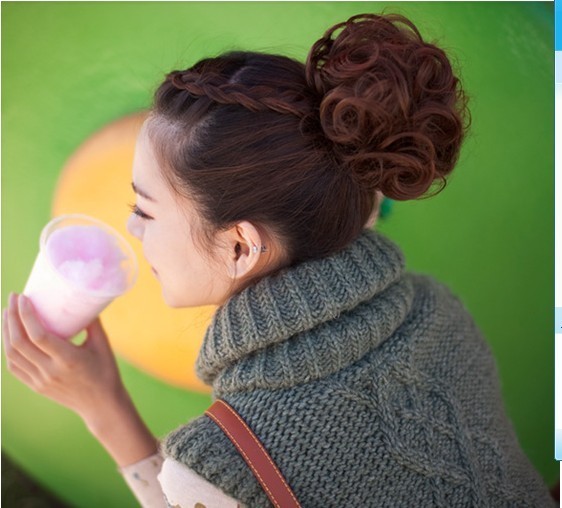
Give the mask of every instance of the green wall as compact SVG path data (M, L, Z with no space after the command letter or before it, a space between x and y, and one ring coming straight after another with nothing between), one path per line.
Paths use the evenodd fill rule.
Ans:
M397 11L413 19L426 39L435 39L458 60L466 90L472 97L473 128L446 189L435 198L417 202L394 202L391 216L379 226L404 249L408 269L432 274L461 296L490 343L498 361L506 406L523 448L549 484L557 480L558 466L554 459L554 360L553 347L554 213L553 190L554 144L554 2L119 2L2 2L2 308L10 291L21 292L36 254L39 232L49 218L52 195L61 166L85 138L112 120L147 107L154 88L170 69L189 66L199 58L235 48L278 52L304 60L309 47L330 25L362 12ZM85 429L78 416L31 391L8 372L2 355L2 448L27 471L76 507L132 507L137 505L106 452ZM161 436L205 409L211 398L173 388L146 376L118 358L124 381L154 434Z

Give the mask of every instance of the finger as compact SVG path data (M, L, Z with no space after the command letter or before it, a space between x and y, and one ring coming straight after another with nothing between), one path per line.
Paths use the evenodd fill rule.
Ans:
M6 355L6 360L8 365L8 369L12 371L11 367L16 367L20 371L24 373L28 378L32 380L37 381L45 379L45 377L42 370L35 365L28 361L25 357L15 350L14 350L10 356Z
M98 317L88 325L86 329L87 335L87 340L84 342L83 347L92 348L111 350L111 347L107 338L107 336L100 319L98 315Z
M8 324L9 322L10 345L30 362L39 367L49 363L50 359L35 343L31 341L27 331L21 320L21 313L20 302L23 296L22 294L18 299L14 294L14 306L10 305Z
M2 339L4 343L4 351L8 365L13 364L18 366L22 370L26 372L33 377L38 378L43 378L44 371L32 363L16 349L12 347L9 340L8 325L7 319L4 317L2 324ZM5 310L4 314L8 314Z
M34 368L28 369L22 368L17 364L25 364L25 362L29 363L11 346L9 338L8 321L7 317L8 313L8 309L4 309L2 315L2 339L4 347L7 365L8 370L24 383L35 385L33 380L39 376L38 370Z
M75 346L45 329L38 316L36 310L33 306L32 302L25 296L21 294L20 299L19 313L23 327L32 344L46 357L68 359L73 353Z
M16 349L11 345L8 324L8 310L4 309L2 317L2 338L7 364L15 364L20 370L25 371L28 375L34 379L43 379L44 372L29 361Z
M12 348L19 348L22 341L23 341L24 329L19 318L19 315L17 307L17 295L11 292L9 299L9 305L7 311L7 323L9 335L9 342Z
M8 327L8 309L4 309L2 315L2 340L3 342L5 355L7 356L12 352L12 347L10 343L10 339Z
M34 391L38 391L38 385L34 378L27 373L23 370L16 364L10 361L8 361L7 367L10 372L18 379L28 386Z
M10 341L13 347L17 347L17 344L27 335L23 326L20 319L18 308L18 295L14 293L11 293L9 298L8 315L8 325L10 336Z

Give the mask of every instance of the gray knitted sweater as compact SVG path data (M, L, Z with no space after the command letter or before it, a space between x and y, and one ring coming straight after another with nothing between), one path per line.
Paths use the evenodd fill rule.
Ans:
M338 253L281 270L277 275L265 277L218 308L205 335L196 364L197 375L213 388L213 399L222 398L238 412L263 443L304 508L355 507L554 507L548 488L522 450L504 408L496 363L482 334L459 298L430 276L405 271L405 258L397 245L377 231L365 229L357 239ZM170 432L161 443L162 454L177 459L231 496L251 507L273 506L233 444L207 415L202 415Z

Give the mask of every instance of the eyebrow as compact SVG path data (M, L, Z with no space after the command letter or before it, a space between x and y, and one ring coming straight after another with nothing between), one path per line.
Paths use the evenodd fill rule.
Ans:
M144 198L150 201L155 202L155 200L143 191L136 186L134 182L131 182L131 185L134 192Z

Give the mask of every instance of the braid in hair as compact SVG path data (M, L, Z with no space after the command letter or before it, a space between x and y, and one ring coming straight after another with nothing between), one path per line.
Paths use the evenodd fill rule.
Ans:
M205 96L218 103L225 104L240 105L253 112L272 110L284 114L291 114L303 118L310 113L310 104L305 97L298 94L291 90L284 90L280 91L269 86L261 85L245 86L238 83L225 82L223 76L213 73L200 74L191 70L181 71L176 70L169 73L166 77L177 89L184 90L195 96Z

